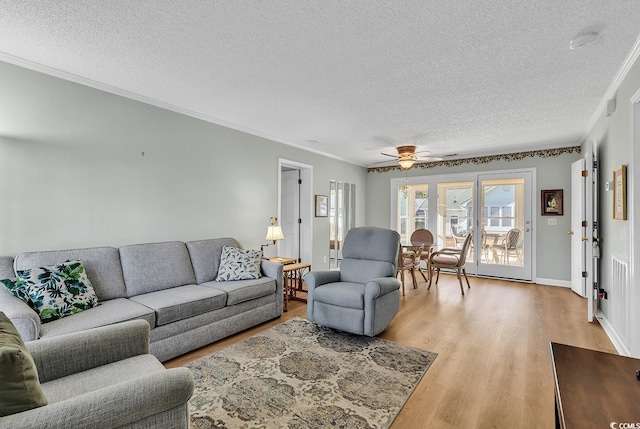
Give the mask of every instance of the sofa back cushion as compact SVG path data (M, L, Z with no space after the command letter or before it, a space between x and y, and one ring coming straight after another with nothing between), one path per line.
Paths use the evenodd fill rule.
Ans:
M152 243L124 246L119 249L122 269L127 292L129 297L179 286L195 283L195 278L189 254L185 243L177 241L172 242Z
M201 284L206 282L213 281L217 276L223 247L238 247L236 240L232 238L218 238L192 241L186 243L191 259L197 284Z
M6 279L15 277L15 273L13 268L13 264L14 258L6 256L4 257L0 257L0 279Z
M27 252L17 255L14 262L14 271L20 271L40 267L59 264L66 261L79 260L83 266L99 301L127 297L118 249L111 247L95 247L93 248L31 252Z

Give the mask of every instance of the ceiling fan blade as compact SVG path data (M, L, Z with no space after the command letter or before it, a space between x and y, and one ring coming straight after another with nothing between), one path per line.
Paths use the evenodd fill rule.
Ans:
M391 160L384 160L386 161L381 161L373 163L374 165L377 164L382 164L395 162L397 161Z
M417 159L417 162L432 162L441 161L444 159L440 157L421 157Z
M416 155L421 154L429 154L432 152L428 151L424 150L426 151L423 151L415 152Z
M398 156L396 155L394 155L383 153L380 154L394 158L398 158Z

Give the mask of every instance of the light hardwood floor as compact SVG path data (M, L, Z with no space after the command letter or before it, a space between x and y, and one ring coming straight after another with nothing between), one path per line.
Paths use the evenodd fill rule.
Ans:
M442 275L438 286L433 285L429 292L424 282L419 282L418 289L412 289L410 279L407 284L406 296L402 297L400 312L380 337L395 342L438 353L437 357L394 422L392 429L417 428L554 428L554 403L553 380L548 343L552 341L616 354L614 347L599 324L586 322L586 301L565 288L470 277L471 289L462 297L455 276ZM305 317L307 304L289 301L289 310L283 317L164 363L168 367L180 366L221 349L292 317Z

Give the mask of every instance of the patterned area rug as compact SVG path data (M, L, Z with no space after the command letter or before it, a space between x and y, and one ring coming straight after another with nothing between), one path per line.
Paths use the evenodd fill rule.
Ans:
M202 358L187 365L193 372L196 382L196 389L190 401L191 422L192 428L289 428L293 429L334 428L388 428L437 355L380 339L348 334L324 328L300 318L294 318L207 357Z

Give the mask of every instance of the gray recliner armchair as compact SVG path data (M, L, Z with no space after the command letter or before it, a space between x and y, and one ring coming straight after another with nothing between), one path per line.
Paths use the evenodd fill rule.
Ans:
M52 429L63 428L166 428L176 429L189 427L188 401L194 389L194 379L188 368L166 369L149 351L149 324L141 319L25 343L34 361L40 383L48 404L43 406L0 417L0 428Z
M345 238L343 248L343 259L339 271L317 271L308 273L304 278L308 288L307 319L320 325L360 335L374 336L385 330L399 310L399 293L400 283L396 278L400 237L396 231L373 227L359 227L350 229Z

